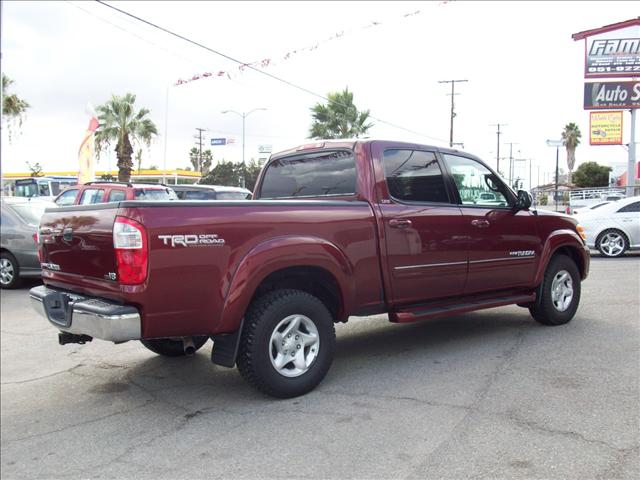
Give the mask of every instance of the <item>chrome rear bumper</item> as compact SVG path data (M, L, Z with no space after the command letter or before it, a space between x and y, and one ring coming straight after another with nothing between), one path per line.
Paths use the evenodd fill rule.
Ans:
M61 331L79 335L85 335L95 338L119 343L131 340L141 339L141 317L136 307L120 305L100 298L94 298L61 291L42 286L31 288L29 293L31 302L35 310Z

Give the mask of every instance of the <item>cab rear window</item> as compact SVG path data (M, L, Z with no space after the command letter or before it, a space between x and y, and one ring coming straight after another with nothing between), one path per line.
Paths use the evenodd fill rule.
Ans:
M136 189L134 193L135 200L170 200L174 197L170 193L168 189Z
M356 188L356 170L353 152L340 150L341 151L325 151L294 156L274 160L268 165L261 188L260 197L266 199L285 198L317 197L355 194Z

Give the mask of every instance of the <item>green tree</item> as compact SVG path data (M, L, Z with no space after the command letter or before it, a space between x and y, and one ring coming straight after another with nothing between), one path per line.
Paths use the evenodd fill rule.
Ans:
M359 111L353 102L353 93L348 91L348 86L343 92L332 92L328 94L329 103L326 105L318 103L311 109L313 122L310 129L309 138L322 139L357 138L367 133L373 124L367 122L370 114L369 110L363 111Z
M192 147L189 153L189 159L193 168L193 171L200 172L205 175L209 172L213 159L212 152L208 149L202 152L202 158L200 158L200 152L198 148Z
M144 107L136 111L135 104L136 96L128 92L123 96L112 95L111 99L106 103L97 107L99 126L96 132L96 148L98 152L105 151L113 141L116 145L115 149L118 169L118 181L129 182L133 165L132 159L133 147L132 142L138 144L144 143L148 148L154 135L157 135L157 127L149 117L150 110Z
M600 165L595 162L585 162L577 168L573 175L573 182L579 187L597 187L608 186L609 182L609 174L613 168Z
M575 164L575 152L577 147L580 143L581 133L577 124L573 123L568 123L564 128L562 135L562 140L567 152L567 165L569 171L567 175L567 184L571 185L572 172Z
M9 93L9 88L14 82L8 76L3 73L1 78L2 96L2 119L6 124L8 133L9 141L11 141L12 128L14 127L16 122L20 128L26 115L26 111L30 106L30 104L24 100L20 98L14 93Z
M239 186L242 172L242 165L222 160L212 169L205 175L204 174L199 183L204 184L230 186Z
M39 162L34 163L36 164L31 164L31 163L27 161L27 165L29 170L30 170L30 176L33 177L38 177L43 176L43 169Z
M246 168L245 175L245 187L249 190L253 191L255 187L259 173L261 172L262 168L256 161L252 158Z

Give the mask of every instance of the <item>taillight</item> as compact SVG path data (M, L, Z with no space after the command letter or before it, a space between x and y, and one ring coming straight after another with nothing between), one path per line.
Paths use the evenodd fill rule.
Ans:
M35 232L32 237L36 245L36 249L39 261L41 264L43 261L43 256L41 248L40 241L39 230L36 230L36 234Z
M137 222L128 218L120 217L116 217L113 229L113 244L116 256L119 283L126 285L134 285L142 283L146 280L147 276L148 258L148 245L145 227Z

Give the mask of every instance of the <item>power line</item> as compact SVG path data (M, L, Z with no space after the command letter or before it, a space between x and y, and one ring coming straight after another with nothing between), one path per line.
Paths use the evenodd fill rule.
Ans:
M235 58L168 29L121 9L107 3L102 0L96 0L96 2L111 9L145 24L162 31L170 35L215 54L249 69L296 89L326 101L344 107L348 106L331 100L323 95L319 94L299 85L293 83L283 78L274 75L270 73L252 66L250 63L243 62ZM380 123L433 140L446 143L445 140L429 136L370 115L370 118Z

